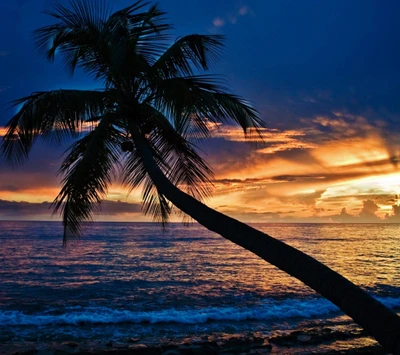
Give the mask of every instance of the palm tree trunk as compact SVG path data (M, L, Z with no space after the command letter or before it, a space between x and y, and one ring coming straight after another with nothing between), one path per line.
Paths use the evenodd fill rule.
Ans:
M361 326L372 336L388 351L396 355L400 355L400 318L392 311L341 275L306 254L247 225L210 208L180 190L169 181L154 161L152 151L144 137L137 131L132 132L136 147L140 154L149 175L158 190L177 207L208 229L219 234L225 238L257 255L273 265L298 279L332 302Z

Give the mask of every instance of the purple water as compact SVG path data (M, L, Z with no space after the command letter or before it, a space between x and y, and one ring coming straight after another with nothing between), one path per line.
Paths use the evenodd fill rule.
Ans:
M59 222L0 222L0 344L10 349L21 344L30 344L38 348L46 348L49 343L110 341L125 342L132 337L145 341L160 342L180 339L229 334L258 334L270 336L308 327L326 325L351 328L355 325L333 305L296 280L288 276L250 253L197 225L170 224L164 232L158 224L146 223L95 223L86 227L84 239L70 244L67 250L62 248L62 230ZM390 224L258 224L254 226L316 257L361 286L384 303L397 310L400 306L400 225Z

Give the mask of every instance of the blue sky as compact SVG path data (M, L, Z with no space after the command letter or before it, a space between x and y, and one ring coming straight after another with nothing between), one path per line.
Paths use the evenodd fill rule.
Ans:
M354 0L350 1L310 0L303 1L225 0L205 1L161 0L158 5L167 12L167 18L175 27L174 33L178 36L190 33L220 33L226 36L226 52L215 71L228 77L234 91L252 100L261 111L270 111L270 103L283 106L292 105L303 114L316 113L343 108L361 113L372 108L389 121L398 115L400 108L399 92L400 32L400 4L396 1L384 1ZM18 0L1 3L0 7L1 15L0 31L4 34L0 46L0 85L2 92L0 98L0 108L12 100L35 91L64 87L88 86L93 85L85 76L78 74L73 80L65 72L62 63L49 64L36 53L32 39L32 31L52 20L43 11L52 7L53 0ZM274 125L280 123L275 115L269 114L264 119ZM116 9L132 2L117 0L112 2ZM3 124L10 115L3 111L0 119ZM308 100L317 100L316 105L308 105Z
M380 176L397 174L396 166L388 163L399 158L400 112L400 2L393 0L353 0L349 1L331 0L212 0L160 0L159 7L167 12L167 20L174 25L173 33L176 37L191 33L218 33L226 36L226 47L222 58L212 71L225 75L232 91L249 99L259 111L273 134L280 134L279 138L273 138L262 154L252 148L242 149L242 143L220 132L205 148L218 179L235 179L225 162L245 161L246 168L236 178L242 181L249 179L275 179L280 176L289 175L304 182L307 174L310 184L301 191L315 190L314 211L310 210L300 218L319 217L317 203L326 196L332 196L332 191L349 179L379 177L371 184L370 193L357 187L354 193L358 202L351 204L349 199L326 208L322 216L333 216L346 207L356 216L360 215L365 201L372 200L381 210L380 218L397 200L392 196L397 191L396 178L390 191L377 191ZM10 101L37 91L64 88L95 88L100 85L78 71L73 78L65 71L60 60L50 64L36 53L32 38L32 30L51 22L50 18L42 12L54 4L53 0L17 0L0 2L0 31L3 35L0 44L0 127L4 125L15 111L6 109ZM32 162L19 170L18 174L0 161L0 200L21 202L27 196L28 184L31 189L58 186L55 174L62 150L39 146L34 152ZM338 147L338 155L350 153L351 159L344 163L348 168L334 174L336 157L328 155L333 147ZM280 208L279 218L287 218L291 210L309 208L300 204ZM319 186L319 180L310 176L310 167L314 167L316 177L322 174L328 183L316 190L311 185ZM125 0L110 1L116 9L133 3ZM265 197L276 187L264 183ZM277 213L260 207L256 214ZM228 200L238 208L243 200ZM213 206L222 210L225 204L220 201ZM258 164L258 174L252 171L255 160ZM361 164L364 170L355 170L354 164ZM224 158L214 153L217 149L224 153ZM371 147L370 154L360 149ZM385 193L388 197L384 202L380 200ZM272 196L282 198L277 191ZM217 186L216 202L220 191ZM51 197L42 196L44 202ZM9 183L15 178L18 184ZM387 169L379 170L386 163Z

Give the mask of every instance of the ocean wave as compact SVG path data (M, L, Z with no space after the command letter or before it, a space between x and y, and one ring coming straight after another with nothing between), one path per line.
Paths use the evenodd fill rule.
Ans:
M100 324L135 323L148 323L152 324L163 323L197 324L215 321L276 320L277 319L306 318L325 317L330 314L339 312L338 308L327 300L319 298L304 300L296 300L270 301L258 306L246 307L213 307L197 309L166 309L146 312L142 311L120 310L103 307L75 307L67 308L63 314L28 314L18 311L0 311L0 326L48 325L55 324L61 325ZM378 299L391 308L400 307L400 298L387 297Z

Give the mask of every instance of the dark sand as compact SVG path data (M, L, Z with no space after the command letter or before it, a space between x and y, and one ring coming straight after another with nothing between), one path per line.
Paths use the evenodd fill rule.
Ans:
M243 337L229 335L222 337L215 338L211 336L198 339L183 339L179 343L172 340L161 343L145 343L138 339L132 338L123 343L115 343L111 341L95 342L68 342L60 344L42 344L36 347L28 344L21 345L18 349L9 347L1 347L0 355L10 354L17 355L68 355L72 354L89 355L196 355L206 354L243 355L247 354L296 355L316 354L335 355L343 354L352 355L358 354L383 355L387 354L374 340L366 336L361 332L357 333L345 331L338 331L325 327L318 331L312 330L294 331L290 333L268 338L257 335L250 335Z

